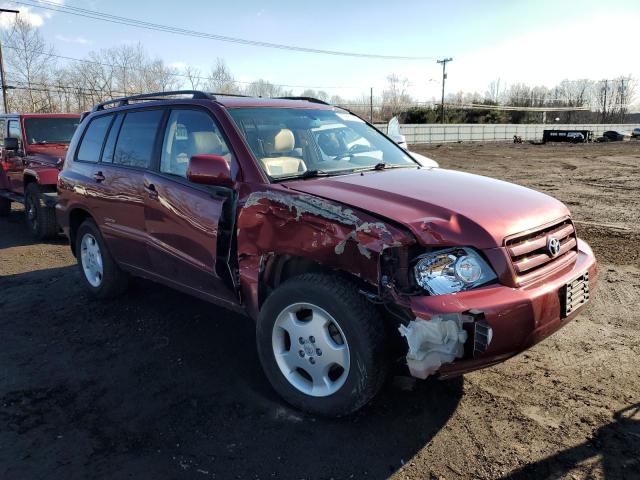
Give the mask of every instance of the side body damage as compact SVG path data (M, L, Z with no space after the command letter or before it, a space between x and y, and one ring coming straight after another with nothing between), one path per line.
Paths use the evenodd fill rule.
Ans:
M239 277L243 302L252 318L256 318L262 301L269 288L271 280L278 278L285 262L305 262L305 268L333 269L344 272L366 284L375 295L381 294L381 259L385 251L390 249L407 248L415 243L413 236L402 229L370 215L315 196L297 193L276 185L270 189L249 194L240 208L237 225Z

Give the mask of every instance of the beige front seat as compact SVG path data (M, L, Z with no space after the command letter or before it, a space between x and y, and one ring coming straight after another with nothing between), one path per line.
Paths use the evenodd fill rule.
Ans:
M290 156L276 156L280 153L293 151L295 147L295 138L293 132L288 129L280 129L273 139L273 152L274 156L270 157L265 157L260 160L267 174L271 176L281 176L292 175L303 172L307 170L305 163L302 159Z

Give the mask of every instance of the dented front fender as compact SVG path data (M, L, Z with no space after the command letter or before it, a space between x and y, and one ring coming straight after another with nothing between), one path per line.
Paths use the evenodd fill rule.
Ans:
M370 214L311 195L291 191L280 186L271 186L266 190L249 194L240 205L237 223L238 259L241 290L249 314L255 318L259 309L258 294L260 275L266 257L270 255L287 255L306 258L324 266L349 273L374 286L378 286L380 275L380 257L384 249L414 244L415 240L410 233Z

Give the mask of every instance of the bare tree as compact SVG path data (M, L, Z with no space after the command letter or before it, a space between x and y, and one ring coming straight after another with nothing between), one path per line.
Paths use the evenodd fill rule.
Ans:
M240 92L240 89L231 72L223 59L217 58L216 63L211 69L207 85L209 91L220 93L235 94Z
M501 80L499 78L490 82L488 89L485 96L490 101L496 104L499 102L502 92L500 88L500 84Z
M54 69L53 54L53 49L47 45L38 29L20 18L17 18L4 41L7 66L7 83L15 88L9 96L9 105L11 110L34 112L48 112L55 108L51 102L51 98L46 94L51 87L46 83Z
M195 90L200 90L202 87L204 82L201 76L201 72L198 68L190 66L186 66L184 69L184 75L187 79L187 82L190 89Z
M392 74L387 77L387 87L383 92L382 98L383 108L383 115L385 116L391 117L398 114L412 102L412 99L408 92L409 82L407 78L399 78L396 74Z

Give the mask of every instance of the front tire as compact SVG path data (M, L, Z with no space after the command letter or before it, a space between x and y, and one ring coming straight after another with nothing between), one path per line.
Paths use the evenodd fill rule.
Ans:
M286 281L268 297L260 311L257 327L258 352L264 371L275 390L290 404L304 411L325 416L342 416L353 412L362 407L375 396L384 382L389 366L385 323L376 308L359 293L356 284L335 275L305 274Z
M28 227L33 236L41 240L47 239L55 237L58 231L54 209L43 204L41 200L41 193L40 189L36 183L29 183L26 188L25 195L25 219Z
M93 220L85 220L78 229L76 236L76 252L78 265L86 288L93 297L103 299L116 297L125 291L128 284L128 275L121 270L111 255L97 226Z

